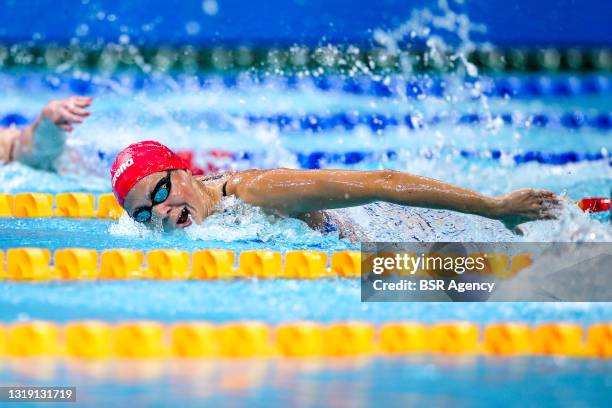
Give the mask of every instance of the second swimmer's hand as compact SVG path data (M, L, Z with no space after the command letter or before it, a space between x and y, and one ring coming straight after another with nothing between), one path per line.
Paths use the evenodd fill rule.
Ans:
M15 141L13 152L13 159L35 168L46 170L56 170L56 159L62 154L65 144L65 136L64 131L69 132L74 131L74 124L81 124L90 113L87 108L91 105L93 98L74 96L61 100L52 100L45 105L36 121L22 130L19 136Z
M497 203L494 212L493 217L501 221L509 229L521 233L516 227L522 223L535 220L556 219L561 205L560 200L555 194L549 191L526 188L510 192L496 199Z
M70 132L74 130L74 124L78 124L83 123L84 119L91 114L87 109L91 104L94 98L89 97L73 96L66 99L60 100L52 100L42 109L41 118L45 119L51 122L60 129Z

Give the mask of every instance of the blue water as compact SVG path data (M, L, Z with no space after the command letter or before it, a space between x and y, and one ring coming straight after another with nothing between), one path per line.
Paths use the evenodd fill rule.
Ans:
M297 156L319 151L327 154L358 151L373 153L353 163L318 163L320 167L366 169L392 168L437 178L492 195L523 187L547 188L572 200L590 196L608 196L612 182L610 130L602 126L555 124L534 127L528 120L535 113L546 112L548 119L577 112L587 116L607 114L611 110L609 76L593 74L573 76L491 78L499 89L509 82L518 89L516 97L510 99L495 91L474 98L473 85L452 77L436 79L449 82L444 94L409 95L398 91L401 78L379 79L371 93L321 85L322 78L302 78L298 87L285 77L221 77L159 76L142 80L128 75L83 77L18 71L0 75L6 97L0 103L0 114L33 118L45 99L67 96L76 87L94 95L93 115L70 136L59 174L45 173L15 163L0 168L3 192L43 191L48 192L84 191L96 194L109 191L108 167L114 153L130 142L148 137L194 152L202 164L209 148L233 151L235 160L215 160L215 164L235 168L304 167ZM316 320L360 319L378 321L406 318L423 320L466 319L482 322L504 319L529 321L569 319L581 322L608 320L612 314L605 305L478 305L443 305L424 312L421 305L403 304L396 307L360 304L355 281L340 281L299 283L291 282L181 283L127 282L48 285L1 284L0 320L9 322L24 317L58 320L86 317L114 320L125 317L160 319L200 318L221 321L250 317L272 322L306 318ZM298 220L269 218L256 209L229 203L234 213L212 217L202 225L171 235L143 229L126 218L119 221L55 219L0 219L0 248L30 246L56 249L65 247L157 249L178 248L189 251L206 248L290 250L294 249L337 250L359 248L358 244L311 230ZM355 224L368 240L567 241L611 241L612 233L608 214L585 215L568 203L557 221L528 222L523 238L508 232L499 222L453 213L376 204L340 212L340 216ZM250 117L329 117L339 113L351 115L376 112L427 117L457 118L472 113L493 119L458 123L425 121L417 130L402 124L377 129L365 123L351 129L286 127L276 122L254 121ZM606 158L557 164L534 161L519 163L511 155L534 151L544 153L572 152L581 156L599 154ZM548 97L533 99L533 86L556 82L582 84L568 95L548 87ZM516 120L506 124L495 115L510 112ZM249 299L248 309L224 299ZM263 296L246 296L253 291L263 291ZM482 153L477 157L463 153L468 150ZM381 95L380 84L389 84L387 90ZM500 157L490 156L493 151L503 152ZM378 154L392 149L396 155ZM595 93L592 82L599 84ZM342 84L347 78L336 78Z
M56 378L55 385L77 386L77 402L79 406L148 406L155 407L178 406L333 407L389 406L414 406L423 405L463 407L488 407L492 406L527 407L553 406L558 407L609 407L612 361L553 358L496 358L409 356L398 358L315 360L240 360L195 362L187 360L161 361L120 361L106 362L31 360L32 365L25 366L8 360L4 371L0 371L0 381L32 385L49 385L49 378ZM71 407L74 403L52 405Z
M526 223L523 237L513 235L498 222L454 213L378 204L342 211L334 215L354 225L361 240L402 241L612 241L610 214L586 215L571 202L587 196L609 196L612 184L612 77L609 72L478 75L469 64L460 64L456 72L442 75L413 74L385 76L356 65L340 76L319 70L303 74L253 73L197 76L164 72L158 65L138 65L136 43L148 47L156 41L219 44L236 41L325 44L327 40L369 41L388 50L428 47L432 58L451 49L470 50L475 37L497 44L605 44L605 7L566 1L551 11L545 2L508 2L509 10L496 2L435 2L416 2L431 7L421 11L401 2L370 2L364 8L333 1L322 14L319 1L298 1L279 8L276 0L236 7L212 0L172 4L172 14L151 6L133 13L134 3L113 6L104 1L83 0L80 5L59 4L50 18L46 7L25 7L17 1L7 5L1 36L35 42L68 39L77 47L93 41L114 41L137 61L127 72L110 75L66 63L49 70L1 69L0 124L25 124L35 117L46 100L81 94L94 95L93 115L70 136L59 174L42 173L17 164L0 167L0 193L85 191L97 194L109 192L108 167L115 153L133 140L153 139L194 152L200 165L210 160L208 149L231 150L232 159L212 159L215 165L233 169L278 167L305 168L397 169L436 178L495 196L520 187L548 188L568 199L558 220ZM494 358L440 355L307 360L278 359L220 360L83 361L71 359L0 359L0 384L77 386L78 406L251 406L256 407L489 406L611 406L612 361L600 359L544 358ZM82 318L116 322L128 319L152 319L167 323L196 319L218 323L248 319L267 322L360 320L377 324L397 320L432 322L467 319L481 325L502 321L540 322L569 321L583 325L612 321L612 307L607 303L361 303L359 279L336 279L309 281L251 279L230 281L115 281L16 283L0 281L0 324L40 318L60 323ZM268 217L257 209L227 201L232 210L171 236L140 228L129 220L0 219L0 251L21 245L55 249L67 247L195 250L205 248L337 251L359 248L358 244L310 230L300 221ZM486 34L457 11L489 23Z
M218 323L244 319L260 320L273 324L295 320L309 320L327 322L346 320L360 320L378 323L401 320L432 322L455 320L468 320L483 324L502 321L522 321L532 324L553 321L569 321L585 324L612 320L612 311L608 303L527 303L511 302L489 303L379 303L361 302L360 281L355 279L340 279L311 281L295 280L254 280L230 281L128 281L74 282L23 284L0 283L2 314L4 320L33 318L60 321L91 318L113 321L125 319L150 319L171 322L177 320L207 320Z
M308 167L370 169L390 168L433 177L489 194L499 194L521 187L547 188L572 200L590 196L608 196L612 180L610 127L590 125L588 121L571 126L558 118L570 115L597 117L610 114L610 77L602 74L503 77L481 78L484 89L490 81L495 89L475 98L473 83L452 77L433 78L448 83L443 94L414 95L405 92L410 85L398 77L368 79L372 91L355 91L341 86L323 87L323 78L303 77L296 86L288 77L212 76L201 78L193 76L103 76L29 73L20 71L0 75L6 97L0 103L0 114L32 119L45 99L64 97L79 89L95 96L92 116L70 136L68 152L62 161L60 175L38 172L15 163L0 169L3 192L43 191L47 192L86 191L96 193L108 192L108 167L116 152L130 142L152 137L176 148L193 150L201 164L208 148L231 150L236 160L214 162L231 168ZM62 220L24 221L0 220L0 229L7 232L0 240L2 246L44 245L53 248L78 245L100 249L119 246L145 248L180 245L186 249L208 247L292 249L305 247L333 250L351 246L333 237L317 235L297 224L262 227L259 219L253 219L228 235L212 227L201 228L187 239L140 233L125 222L118 227L104 221ZM474 217L417 211L427 221L445 217L450 228L414 233L394 224L372 225L372 215L366 212L352 209L344 215L359 224L370 240L438 240L444 238L471 240L515 240L502 226ZM590 218L565 212L563 222L541 222L528 224L526 241L574 240L609 240L610 230L607 213ZM420 124L417 130L403 123L381 128L365 123L350 129L335 127L321 129L301 126L300 122L340 115L410 115ZM534 114L548 118L545 126L532 124ZM297 127L277 123L280 116L297 121ZM503 97L503 92L512 84L516 98ZM474 123L460 119L476 113L481 119ZM347 84L349 79L336 77L331 83ZM560 84L575 84L565 95ZM500 115L512 115L512 123L505 123ZM534 99L534 89L545 95ZM388 208L378 212L391 214Z
M0 168L2 192L42 191L47 192L85 191L96 194L109 192L108 173L109 157L130 142L146 138L157 139L177 148L194 150L199 159L211 148L231 150L238 160L216 162L236 168L303 167L314 162L299 158L317 154L317 167L365 169L392 168L437 178L492 195L523 187L548 188L574 201L587 196L608 196L612 182L610 130L587 123L572 127L556 119L577 111L591 118L612 112L610 92L580 93L539 98L523 94L509 100L494 94L476 99L457 89L448 96L428 95L425 99L399 95L356 94L337 89L322 90L312 82L290 87L286 80L272 77L263 82L229 86L220 77L214 86L188 78L159 77L156 81L135 86L131 77L113 78L100 76L96 85L83 88L94 96L93 115L69 137L69 152L63 159L60 174L43 173L14 163ZM515 359L461 358L424 356L327 361L166 361L90 363L74 361L0 361L1 383L77 385L80 404L87 406L117 406L129 403L135 406L249 405L254 406L350 406L431 404L461 406L609 406L612 366L609 361L543 358ZM379 323L396 320L438 321L469 320L481 324L500 321L522 321L532 324L548 321L572 321L583 325L612 320L612 308L606 303L360 303L359 280L337 279L320 281L264 280L155 282L141 281L44 283L0 283L0 322L40 319L62 322L85 318L105 320L152 319L167 322L196 319L217 322L252 319L273 323L298 320L326 322L350 319ZM359 248L358 244L310 230L298 220L269 219L252 207L170 236L143 229L128 220L0 219L0 250L24 245L54 249L66 247L153 249L176 248L189 251L205 248L292 250L297 249L335 250ZM612 241L609 215L588 216L568 203L559 220L527 223L524 237L513 236L498 222L441 211L406 209L376 204L343 212L373 240ZM0 74L4 96L0 102L0 117L12 113L28 120L35 116L44 100L70 95L70 80L59 75L17 72ZM399 124L378 129L362 124L350 129L336 127L320 129L288 128L265 118L320 118L352 113L424 117L422 129ZM530 152L572 154L579 159L561 164L515 160ZM481 115L516 115L511 124L498 120L461 121L461 117L475 112ZM544 126L533 126L529 118L537 113L553 119ZM366 153L357 161L334 159L347 152ZM416 227L405 220L411 217L424 221Z

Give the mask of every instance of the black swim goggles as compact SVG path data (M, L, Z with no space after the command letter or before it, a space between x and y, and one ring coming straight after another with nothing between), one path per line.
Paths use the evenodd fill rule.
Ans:
M140 207L132 213L132 218L136 221L140 223L146 223L150 221L152 217L152 211L154 206L163 203L169 196L171 189L171 171L167 171L167 175L160 180L152 191L151 195L151 199L152 205L148 207Z

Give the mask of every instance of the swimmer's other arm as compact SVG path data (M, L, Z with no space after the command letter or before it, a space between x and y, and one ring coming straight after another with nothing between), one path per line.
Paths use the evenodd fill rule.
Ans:
M296 216L320 210L356 206L378 201L383 201L400 205L449 210L478 215L500 220L509 228L513 228L519 223L531 220L555 218L555 210L559 204L558 198L551 192L543 190L525 189L517 190L499 197L488 196L460 187L432 179L401 172L388 170L375 171L274 169L272 170L253 170L237 174L230 179L227 188L229 194L234 194L245 202L287 215Z
M15 127L5 128L0 128L0 163L7 163L13 161L19 161L32 167L45 170L55 170L56 160L63 151L65 143L65 131L70 132L74 129L73 125L81 123L91 113L85 109L91 105L92 98L74 96L66 99L50 101L42 110L40 115L32 124L20 129Z

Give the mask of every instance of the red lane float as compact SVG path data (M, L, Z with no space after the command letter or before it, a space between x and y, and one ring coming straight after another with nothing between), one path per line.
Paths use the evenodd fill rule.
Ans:
M591 198L584 198L577 202L577 205L585 212L589 212L594 213L598 212L609 211L611 207L611 202L610 198L596 197Z
M200 166L195 162L194 157L195 155L193 151L187 150L180 150L175 153L186 162L194 175L203 175L217 172L223 169L223 165L219 166L218 163L213 163L214 161L225 160L233 160L233 153L230 151L219 149L210 149L212 150L205 151L202 156L203 156L205 164L204 168Z
M189 168L194 175L201 175L205 174L205 173L204 169L203 169L196 164L194 162L194 156L193 152L185 150L180 150L182 151L177 151L176 153L180 158L186 162L189 167Z

